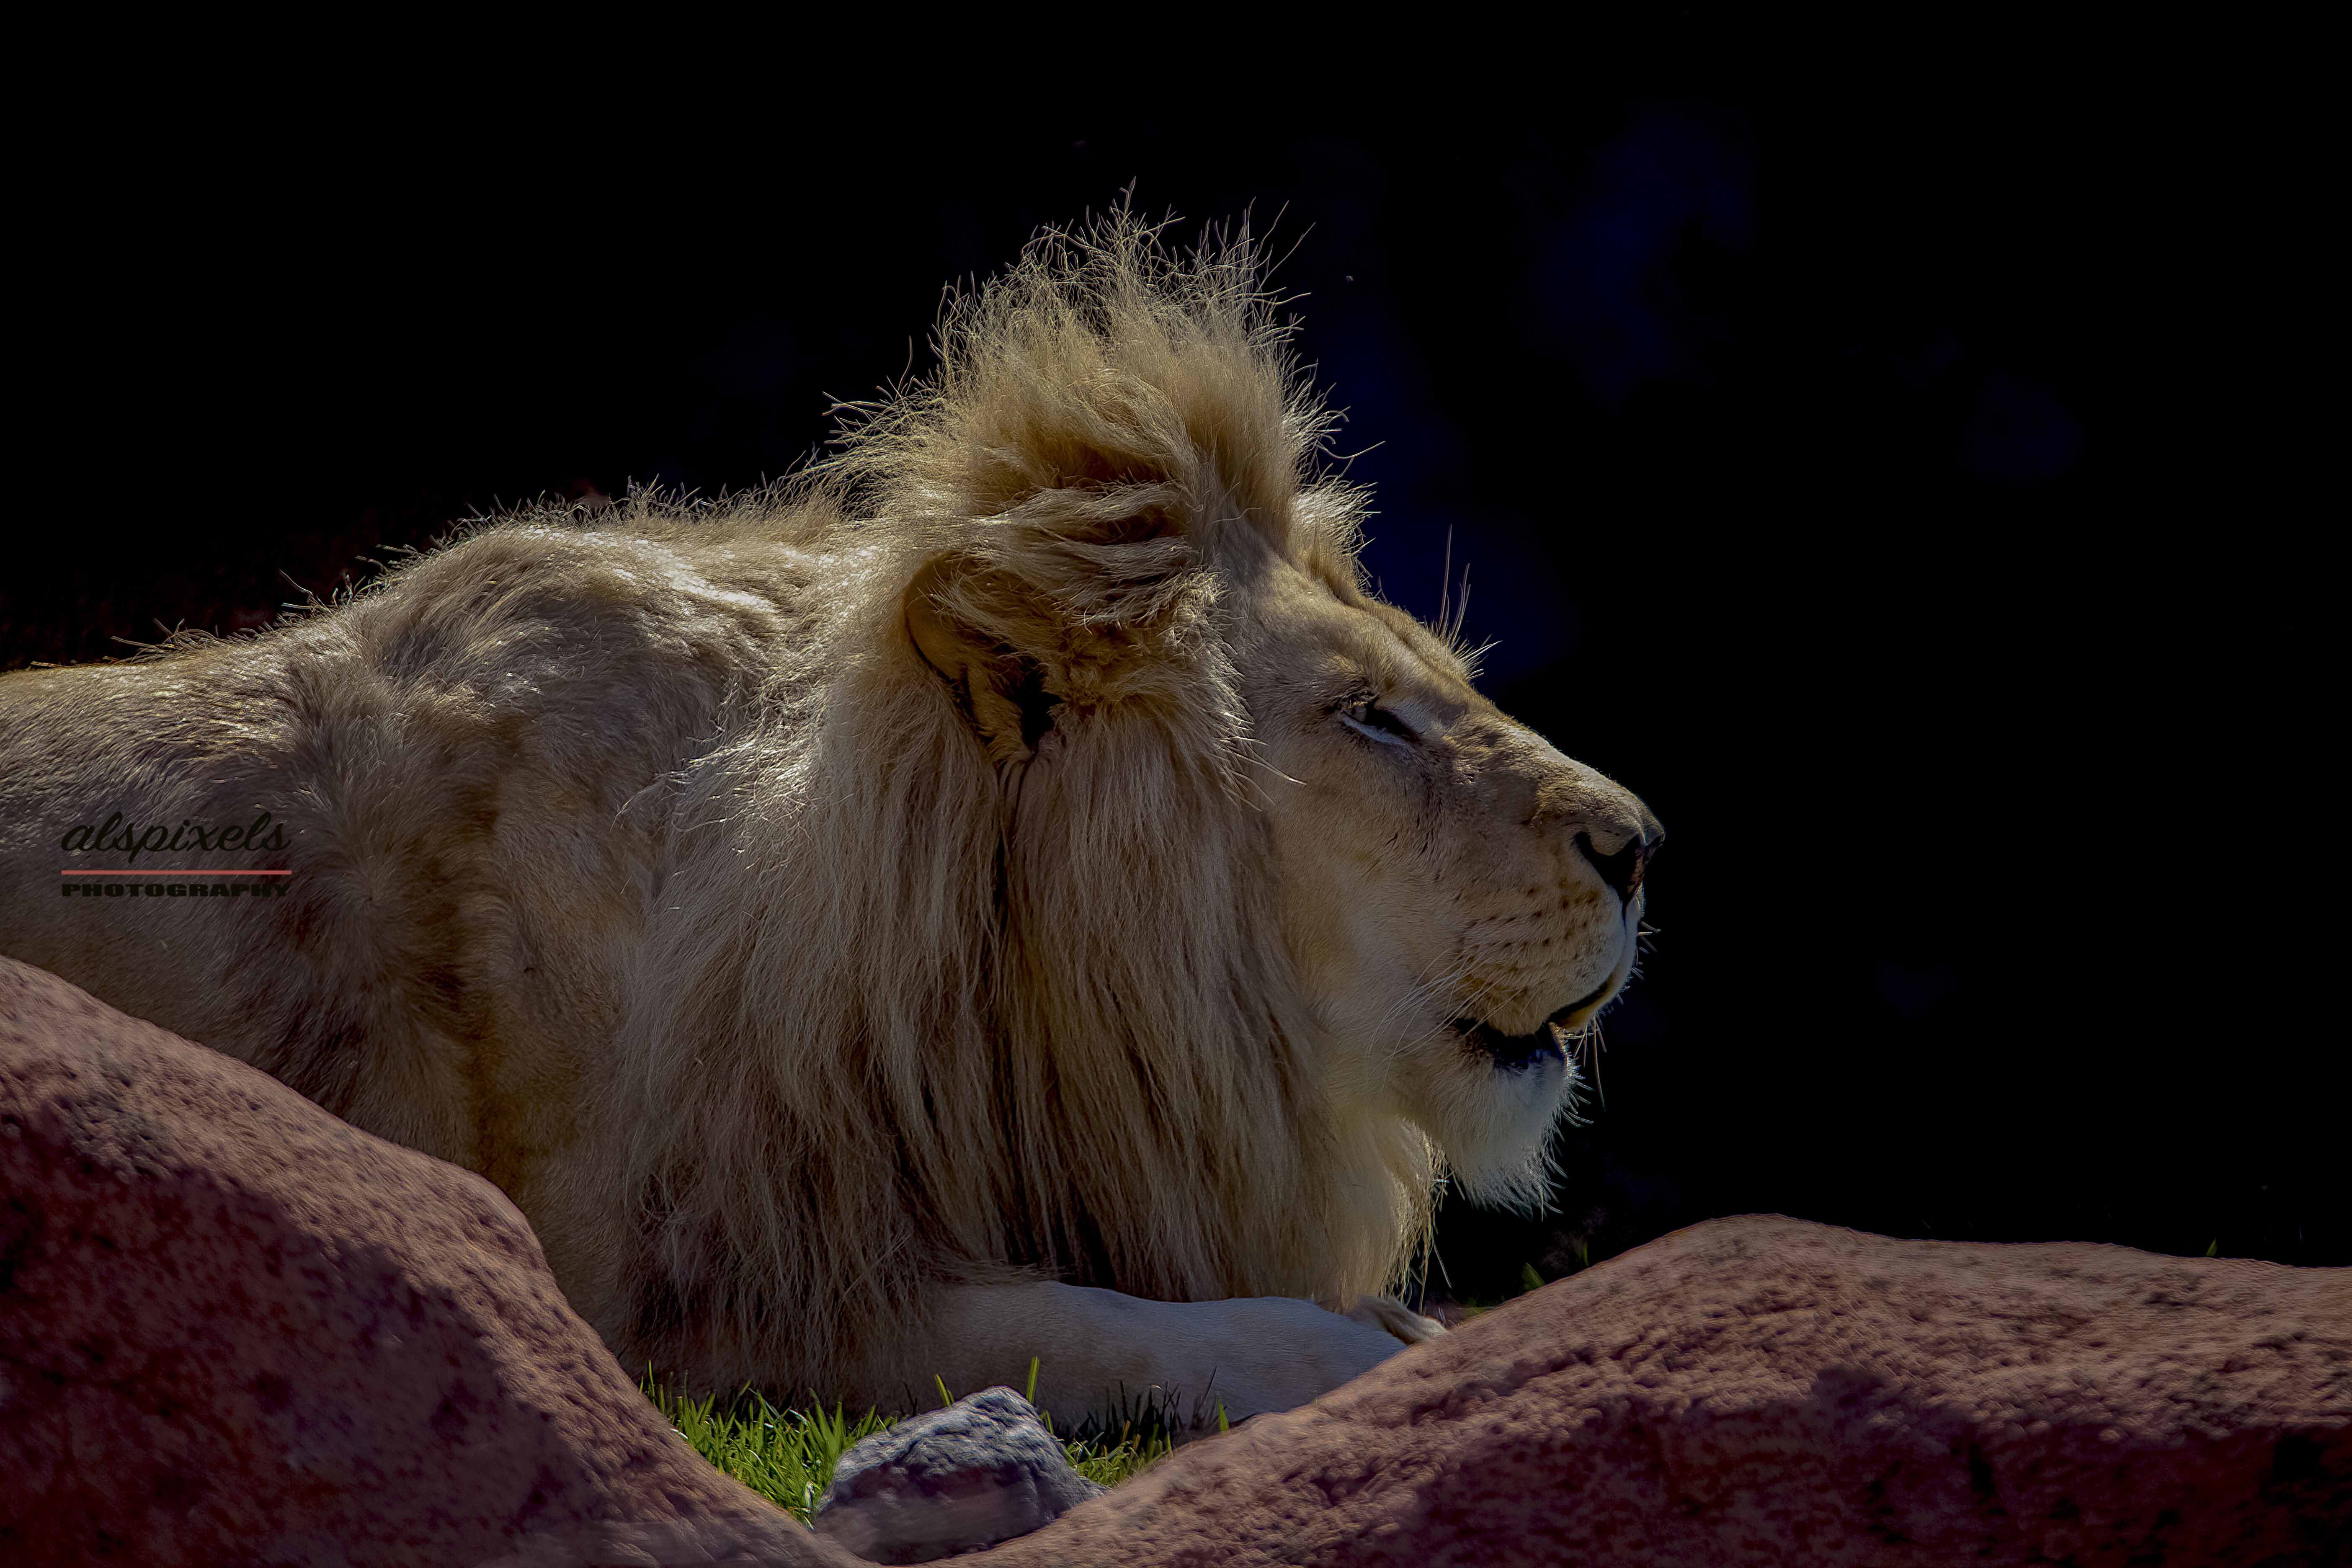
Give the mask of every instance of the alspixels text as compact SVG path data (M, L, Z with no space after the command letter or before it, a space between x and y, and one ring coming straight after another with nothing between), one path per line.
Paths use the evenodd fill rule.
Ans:
M132 860L141 853L168 850L229 850L276 851L289 847L283 824L274 822L271 814L263 810L251 824L208 827L185 818L174 829L157 825L124 824L120 811L110 815L103 824L77 826L65 832L60 846L66 852L115 851Z

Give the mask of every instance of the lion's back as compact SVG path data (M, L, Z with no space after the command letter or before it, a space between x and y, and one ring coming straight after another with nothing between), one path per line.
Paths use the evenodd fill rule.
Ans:
M527 521L489 528L410 563L354 600L250 638L192 640L142 660L14 675L0 682L0 950L54 971L116 1005L248 1060L368 1129L526 1188L533 1162L616 1131L581 1117L612 1077L608 1057L628 954L660 889L668 826L661 787L755 703L826 575L824 560L740 534L703 552L693 533L632 530L626 521L599 529ZM247 826L265 811L271 826L237 852L68 850L76 827ZM283 879L186 879L204 896L99 898L59 894L65 866L77 870L279 870ZM269 891L226 897L203 890L231 880Z

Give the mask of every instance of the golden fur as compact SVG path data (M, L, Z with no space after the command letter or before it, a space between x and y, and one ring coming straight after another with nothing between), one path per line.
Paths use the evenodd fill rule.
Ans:
M955 1293L1046 1279L1178 1303L1294 1296L1337 1308L1395 1285L1423 1233L1441 1168L1501 1197L1526 1196L1573 1075L1554 1051L1508 1062L1476 1043L1581 1025L1626 978L1654 823L1634 800L1494 711L1450 642L1369 595L1354 562L1363 496L1318 471L1329 418L1296 374L1246 236L1176 260L1124 215L1077 238L1051 235L946 320L936 376L853 413L842 457L787 485L708 505L643 495L595 518L550 510L507 517L399 568L352 601L252 638L180 645L147 659L0 680L0 946L181 1033L253 1061L358 1124L488 1174L530 1215L568 1295L624 1358L711 1385L871 1398L948 1364ZM289 826L287 896L268 900L52 899L56 866L156 864L58 847L77 822L240 822L262 808Z

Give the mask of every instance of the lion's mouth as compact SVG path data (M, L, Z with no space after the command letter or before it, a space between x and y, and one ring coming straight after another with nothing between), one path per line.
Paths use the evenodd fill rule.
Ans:
M1486 1054L1497 1071L1519 1071L1553 1060L1565 1061L1565 1035L1586 1022L1612 993L1614 976L1588 995L1554 1013L1534 1033L1519 1036L1507 1035L1493 1026L1467 1018L1456 1018L1451 1025L1466 1041Z

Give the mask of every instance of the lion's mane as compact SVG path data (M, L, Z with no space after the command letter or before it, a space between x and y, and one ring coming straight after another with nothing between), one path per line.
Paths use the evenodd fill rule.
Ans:
M640 496L604 525L701 541L784 532L820 562L821 608L803 620L724 739L663 785L672 845L651 928L625 984L620 1065L635 1104L625 1173L656 1242L614 1336L734 1376L778 1382L777 1347L819 1388L938 1282L1003 1278L1007 1267L1173 1300L1282 1293L1338 1304L1391 1285L1425 1233L1435 1166L1428 1141L1398 1118L1343 1119L1318 1081L1321 1026L1295 987L1276 917L1251 733L1225 637L1237 587L1215 564L1276 552L1354 593L1361 496L1319 471L1330 416L1305 384L1246 233L1172 258L1146 226L1121 215L1082 236L1046 236L1008 274L950 306L933 376L851 412L842 453L793 488L698 511ZM923 563L946 561L931 592L961 622L1039 659L1056 717L1034 767L1023 745L984 750L941 676L908 649L903 595Z

